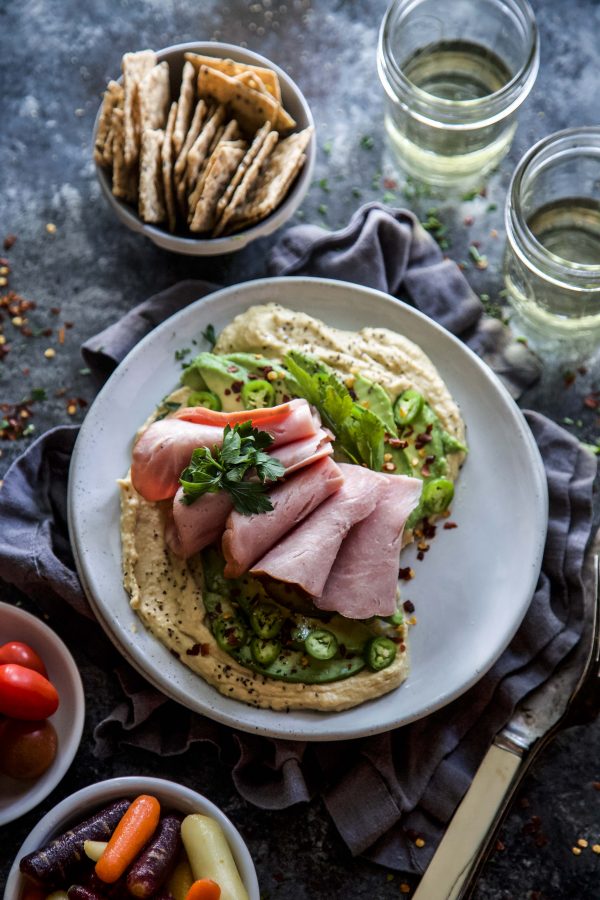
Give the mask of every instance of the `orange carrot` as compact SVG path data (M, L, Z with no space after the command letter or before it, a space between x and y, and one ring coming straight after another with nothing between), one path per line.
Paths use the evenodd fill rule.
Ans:
M148 795L141 795L133 801L120 820L95 868L97 876L103 881L110 884L116 882L134 860L143 847L153 834L158 824L160 815L160 804L155 797Z
M194 882L187 892L185 900L219 900L221 894L221 890L218 884L211 879L207 878L203 878Z

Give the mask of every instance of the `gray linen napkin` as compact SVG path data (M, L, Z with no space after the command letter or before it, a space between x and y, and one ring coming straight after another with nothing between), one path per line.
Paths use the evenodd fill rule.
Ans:
M8 470L0 497L0 577L14 584L49 612L65 611L65 602L86 617L84 627L94 629L97 657L116 668L125 696L122 704L95 730L97 753L110 754L120 742L135 745L163 755L181 753L197 742L212 742L231 763L234 782L241 795L258 806L276 810L321 793L338 830L353 854L362 854L379 863L406 872L422 872L493 737L506 722L518 701L547 678L578 640L583 622L582 560L591 530L591 491L597 463L567 432L535 412L526 414L544 461L550 493L550 523L542 571L530 609L517 635L495 666L464 696L426 719L381 735L349 742L316 744L280 741L235 732L187 711L158 693L117 656L93 621L75 574L66 531L65 504L68 463L78 429L60 426L43 436ZM332 234L307 225L290 230L271 255L272 272L327 275L374 286L407 299L465 338L487 358L494 359L515 394L535 377L535 360L524 354L511 366L511 341L502 327L489 326L464 278L407 211L388 211L373 203L358 212L344 231ZM103 377L154 324L213 287L205 282L185 282L143 303L82 348L89 366ZM414 833L423 834L425 848L415 851ZM82 616L72 616L74 630L81 626Z

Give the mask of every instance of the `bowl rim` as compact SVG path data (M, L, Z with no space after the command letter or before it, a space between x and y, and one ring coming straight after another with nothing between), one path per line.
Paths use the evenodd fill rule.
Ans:
M96 173L103 194L130 230L143 234L161 246L166 246L165 242L175 242L182 253L191 253L201 247L212 248L216 256L244 246L253 240L271 233L292 216L307 192L312 179L316 154L316 134L314 118L306 97L295 81L279 66L258 52L227 42L205 41L189 41L168 46L155 51L158 63L173 53L195 52L217 57L215 50L225 52L225 57L244 62L248 60L273 70L281 81L294 92L306 118L305 128L312 127L312 131L306 153L306 162L285 198L267 217L249 228L239 231L234 234L216 238L199 238L183 236L151 223L144 223L131 207L113 195L106 169L93 160ZM101 101L95 118L92 133L92 148L95 144L102 105ZM122 75L116 80L121 82Z
M143 775L127 775L108 779L88 785L67 796L55 806L37 823L24 840L13 861L5 887L4 900L17 900L26 883L19 869L19 862L23 856L44 846L57 832L72 821L84 804L92 810L96 805L101 806L121 797L149 793L156 794L161 803L175 805L174 795L199 806L198 812L213 817L223 829L250 900L259 900L259 887L255 866L246 842L237 828L224 812L203 794L169 779ZM168 800L160 799L169 796Z
M9 615L25 624L29 634L21 637L25 643L35 643L37 637L51 646L61 658L65 673L72 688L74 705L69 720L71 724L67 734L59 733L59 750L57 754L57 765L48 771L49 775L47 780L44 773L34 782L30 790L11 806L18 808L15 814L9 813L10 807L0 810L0 826L4 826L29 812L46 798L62 780L72 763L81 742L85 717L85 695L80 673L77 665L68 647L52 628L37 616L11 603L0 602L0 616Z

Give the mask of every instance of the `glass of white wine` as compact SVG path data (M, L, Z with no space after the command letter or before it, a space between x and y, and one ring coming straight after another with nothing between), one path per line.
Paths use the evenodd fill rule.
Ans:
M386 95L385 124L392 148L404 170L418 179L432 184L451 185L484 174L496 165L509 149L516 127L516 112L533 87L539 66L539 40L534 16L528 0L395 0L386 13L380 31L378 51L378 71Z
M538 333L553 338L591 338L600 341L600 127L585 127L564 130L549 136L532 147L519 162L513 175L506 202L505 218L507 237L504 265L504 275L509 301L526 322Z

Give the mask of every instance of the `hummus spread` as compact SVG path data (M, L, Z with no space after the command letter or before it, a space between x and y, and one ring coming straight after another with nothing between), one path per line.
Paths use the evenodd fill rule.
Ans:
M291 683L252 672L219 646L209 627L207 611L203 603L204 575L199 556L185 561L173 555L164 542L164 528L170 502L148 502L135 491L128 474L120 483L122 507L121 522L124 582L132 606L146 627L186 665L223 694L255 706L277 710L302 709L340 711L385 694L400 685L408 675L408 652L403 642L392 663L378 672L364 669L347 678L325 684ZM340 331L310 317L275 305L253 307L235 318L222 332L214 349L214 353L249 352L280 360L292 346L323 361L346 378L358 373L383 387L392 398L411 387L422 393L448 433L463 444L466 434L459 410L431 361L415 344L390 330L365 328L356 333ZM461 451L448 455L448 478L455 479L465 454ZM167 398L170 405L184 404L190 389L183 387ZM140 430L148 427L154 416Z

